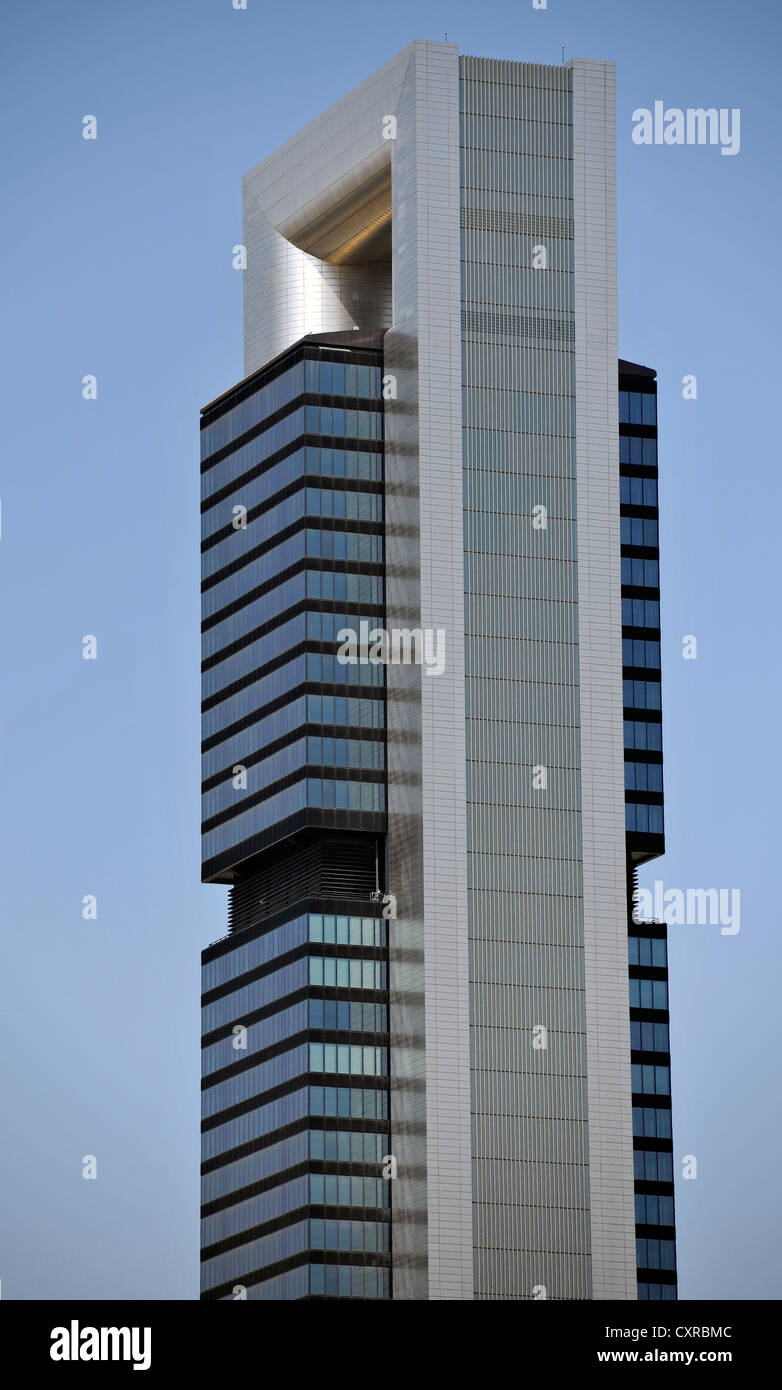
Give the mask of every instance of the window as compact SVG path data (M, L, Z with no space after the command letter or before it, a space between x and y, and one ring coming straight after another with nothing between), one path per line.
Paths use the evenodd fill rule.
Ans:
M659 588L659 563L655 560L621 557L621 582L623 586Z
M327 1044L312 1042L309 1045L309 1066L311 1071L340 1073L348 1075L383 1075L386 1071L385 1049L381 1047L346 1044Z
M630 991L630 1007L635 1008L668 1010L668 987L666 981L646 979L640 979L630 979L629 983Z
M628 516L620 516L620 539L622 545L645 546L657 547L658 543L658 521L651 519Z
M638 1224L674 1226L674 1204L672 1196L661 1196L654 1194L635 1194L635 1220Z
M660 1109L652 1107L633 1106L633 1133L636 1137L672 1139L671 1114L670 1109Z
M637 1263L639 1267L646 1268L671 1270L675 1269L675 1242L653 1239L639 1238L636 1243L637 1249Z
M669 1032L668 1025L664 1023L656 1023L631 1021L631 1048L635 1050L669 1052Z
M620 450L619 448L620 465L653 467L657 467L657 441L653 438L644 438L622 435L619 440Z
M314 956L309 959L309 982L314 985L351 989L368 989L383 990L387 988L386 973L386 963L381 961L334 958L323 958Z
M631 1066L632 1088L633 1093L644 1094L655 1094L670 1095L670 1068L666 1065L642 1064L633 1063Z
M665 938L654 938L642 936L629 936L628 941L628 963L632 965L651 966L663 968L667 967L667 946Z
M626 762L625 767L625 789L629 790L661 793L663 789L662 774L662 763L636 763Z
M646 627L659 628L660 622L659 601L622 597L622 626Z
M662 834L664 825L662 805L647 805L643 803L628 803L625 808L626 830L630 832L658 834Z
M378 1177L359 1177L347 1175L311 1174L309 1179L310 1199L313 1204L334 1206L377 1207L388 1205L390 1183Z
M659 682L648 682L626 679L623 682L623 703L625 708L644 708L660 710L661 706L661 687Z
M379 917L364 917L323 914L309 914L309 941L360 946L381 947L387 945L387 925L385 920Z
M656 425L657 421L656 404L656 395L636 392L619 391L619 422L633 424Z
M624 749L634 749L656 751L662 751L662 726L658 723L653 723L625 721L624 726Z
M660 669L660 642L624 637L622 641L622 657L623 665L627 667L646 667L656 669Z
M673 1182L673 1157L671 1153L654 1150L643 1151L637 1149L634 1153L634 1177L636 1181L646 1181Z
M622 476L620 478L620 503L628 505L654 507L658 506L657 480L648 478ZM629 445L632 441L627 439L622 441ZM651 441L636 441L640 443L646 443Z

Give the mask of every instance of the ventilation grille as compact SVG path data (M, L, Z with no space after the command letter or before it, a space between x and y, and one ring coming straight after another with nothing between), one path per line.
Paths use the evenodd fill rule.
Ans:
M573 239L573 220L550 215L519 213L486 209L476 209L462 208L461 213L461 225L463 229L503 233L522 234L537 238Z
M548 315L533 316L521 315L508 312L464 309L462 313L462 331L466 334L488 334L530 339L571 343L576 339L572 320L554 318Z
M304 899L348 899L367 900L375 885L375 842L369 836L322 837L291 849L284 855L274 852L273 861L231 888L229 894L229 934L233 935Z

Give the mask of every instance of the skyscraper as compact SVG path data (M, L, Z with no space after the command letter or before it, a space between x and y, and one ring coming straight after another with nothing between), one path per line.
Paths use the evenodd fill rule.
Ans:
M245 187L245 378L203 410L204 879L230 884L229 934L204 952L203 1296L210 1298L635 1299L674 1289L668 1055L661 928L632 921L633 865L662 851L655 421L653 372L622 362L618 397L613 65L582 60L555 68L459 56L455 45L415 42L248 174Z

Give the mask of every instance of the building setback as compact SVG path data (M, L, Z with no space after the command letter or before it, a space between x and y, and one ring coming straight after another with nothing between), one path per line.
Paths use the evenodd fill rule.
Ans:
M633 869L663 850L655 373L630 363L617 363L613 65L580 60L556 68L459 56L456 46L416 41L245 177L245 378L202 411L203 549L203 879L230 885L229 934L203 952L203 1298L622 1299L675 1297L665 927L632 920ZM362 624L442 637L442 670L410 660L340 659L339 644Z

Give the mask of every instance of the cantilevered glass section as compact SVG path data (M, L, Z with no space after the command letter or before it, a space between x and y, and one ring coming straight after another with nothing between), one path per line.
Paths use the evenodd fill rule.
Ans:
M341 664L337 655L339 631L382 622L384 612L382 420L379 335L367 335L355 347L348 333L304 340L209 405L202 414L202 818L203 878L233 882L237 866L297 829L326 826L377 834L385 829L384 667L367 663Z

